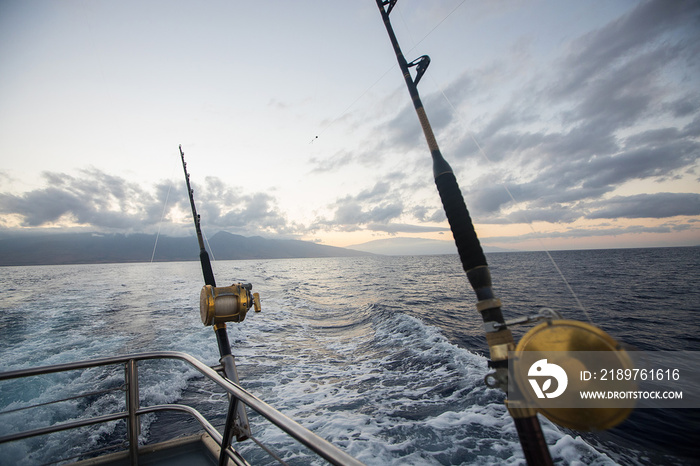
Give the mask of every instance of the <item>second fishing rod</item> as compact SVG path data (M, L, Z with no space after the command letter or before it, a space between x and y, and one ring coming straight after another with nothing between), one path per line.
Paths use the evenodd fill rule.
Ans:
M206 249L200 223L200 217L197 212L194 200L194 192L191 185L182 147L179 147L198 243L200 250L200 261L205 284L200 292L200 313L202 321L205 326L212 326L215 332L220 356L220 362L226 377L238 385L239 381L234 357L231 350L226 326L227 322L239 323L243 321L249 309L254 308L256 312L260 312L260 303L258 293L252 293L252 284L235 283L227 287L217 287L209 255ZM235 398L231 398L224 432L219 464L225 464L226 460L225 450L234 435L240 442L251 437L250 427L244 405Z

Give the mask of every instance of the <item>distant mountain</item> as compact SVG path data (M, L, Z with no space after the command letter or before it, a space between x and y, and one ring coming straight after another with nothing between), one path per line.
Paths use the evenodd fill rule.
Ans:
M155 235L134 234L57 233L55 234L38 234L12 235L0 237L0 266L17 265L38 265L137 262L149 262L152 256L156 239ZM220 231L208 240L216 260L299 258L354 256L367 255L366 252L357 251L296 240L278 240L259 237L245 237ZM198 260L199 249L196 237L171 237L160 235L153 261L177 261Z
M390 255L430 255L457 254L457 250L453 240L436 240L421 238L391 238L376 240L346 247L349 249L377 254ZM483 246L484 252L504 252L509 250L502 248Z
M306 241L296 240L268 239L258 236L246 237L221 231L208 240L216 259L226 260L233 259L267 259L290 258L339 257L368 255L367 253L344 248L322 245Z

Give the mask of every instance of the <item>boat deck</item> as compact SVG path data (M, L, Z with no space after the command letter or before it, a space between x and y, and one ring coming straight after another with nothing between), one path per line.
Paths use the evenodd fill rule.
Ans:
M152 445L144 446L139 448L139 464L151 466L209 466L218 464L218 456L219 446L210 436L205 433L170 440ZM73 463L74 466L127 466L131 464L128 450Z

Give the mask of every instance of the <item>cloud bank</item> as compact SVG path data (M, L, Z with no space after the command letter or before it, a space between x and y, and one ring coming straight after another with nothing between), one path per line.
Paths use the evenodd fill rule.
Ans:
M558 234L570 237L652 231L669 232L696 228L700 209L700 195L696 192L700 146L700 2L659 0L643 2L624 15L561 46L557 57L543 66L531 64L526 45L478 69L469 69L435 93L426 92L422 98L438 138L450 149L445 154L454 167L473 218L480 224L506 225L540 221L566 227ZM365 125L362 150L343 150L310 160L310 176L321 176L353 165L373 168L392 153L409 154L389 175L368 174L375 184L325 202L315 219L304 224L288 219L273 191L247 193L213 176L195 191L196 202L208 227L243 234L303 236L323 231L368 231L389 234L448 231L434 188L415 176L410 155L425 148L413 109L404 98L397 107L394 94L375 104L386 120L380 129ZM74 176L56 172L44 173L46 187L18 194L0 193L0 207L5 227L34 228L62 225L108 231L156 231L164 218L171 231L185 234L191 227L188 202L180 182L162 181L146 188L95 169L86 169ZM605 226L601 221L668 219L667 226ZM587 229L579 225L584 221L599 222ZM469 168L487 165L488 172L473 170Z
M667 2L662 0L642 2L623 16L568 43L550 66L523 67L529 56L520 49L514 51L510 61L501 60L481 69L469 70L438 93L427 94L422 98L440 141L449 141L451 151L445 154L456 169L469 208L478 223L507 224L538 221L561 224L598 219L657 219L700 215L697 192L683 191L697 186L700 150L700 3L692 1ZM392 148L406 150L423 146L412 106L406 104L388 123L388 129L374 139L380 142L366 149L367 153L387 154ZM490 173L474 178L466 168L487 164ZM343 163L366 163L361 154L343 154ZM404 213L425 211L430 207L404 203ZM317 171L334 170L340 161L317 164ZM509 90L507 101L494 107L503 94L499 89Z

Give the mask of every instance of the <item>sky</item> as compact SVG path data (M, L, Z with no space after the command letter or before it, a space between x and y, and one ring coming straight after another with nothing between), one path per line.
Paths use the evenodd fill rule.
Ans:
M400 237L452 240L433 180L431 158L375 1L212 1L0 0L0 235L37 232L157 233L178 236L194 234L178 147L184 150L205 235L220 231L273 238L293 238L340 246ZM453 167L482 244L510 249L571 249L699 245L700 237L700 3L696 1L562 0L550 1L400 0L390 16L407 60L428 54L432 62L418 87L443 155Z

